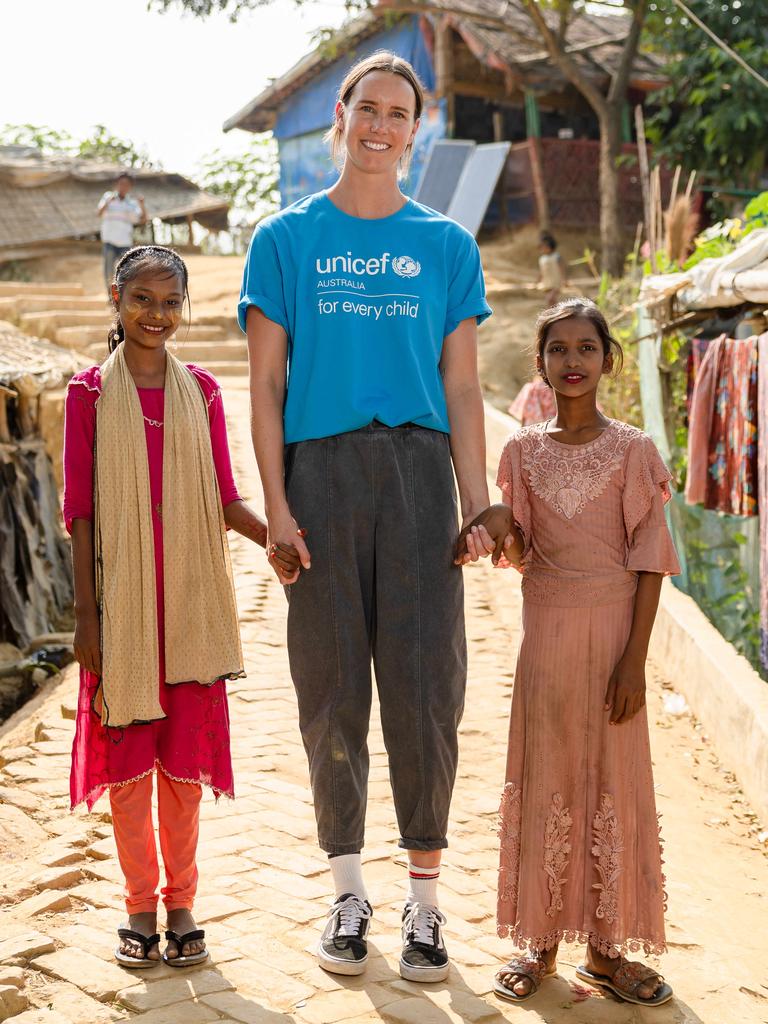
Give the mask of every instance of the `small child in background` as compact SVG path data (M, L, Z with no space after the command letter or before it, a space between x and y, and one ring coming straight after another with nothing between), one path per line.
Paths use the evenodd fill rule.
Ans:
M552 306L559 301L562 289L566 282L566 270L560 255L557 251L557 243L553 235L543 230L540 235L539 252L539 282L546 290L546 306Z

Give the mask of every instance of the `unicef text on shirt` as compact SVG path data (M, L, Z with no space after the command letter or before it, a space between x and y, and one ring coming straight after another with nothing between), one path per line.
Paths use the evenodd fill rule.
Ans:
M409 256L392 257L389 252L385 252L379 257L353 257L352 252L347 250L346 254L316 260L316 269L319 274L333 274L342 273L358 275L376 275L385 274L389 266L398 276L406 278L414 278L421 272L421 266L418 261Z

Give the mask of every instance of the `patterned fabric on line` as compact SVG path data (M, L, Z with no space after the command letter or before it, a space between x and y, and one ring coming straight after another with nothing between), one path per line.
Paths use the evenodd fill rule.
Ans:
M758 349L757 338L729 339L723 335L711 343L701 363L693 391L689 421L687 503L703 503L705 508L730 514L748 516L757 514L757 431Z
M763 666L768 670L768 332L758 338L758 394L757 399L758 413L757 470L760 543L760 630L761 636L760 657Z

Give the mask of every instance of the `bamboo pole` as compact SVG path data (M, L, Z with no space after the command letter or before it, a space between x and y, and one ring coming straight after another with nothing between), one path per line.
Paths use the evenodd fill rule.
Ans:
M638 104L635 108L635 119L637 140L638 156L646 233L650 249L650 260L652 271L656 271L655 254L650 235L651 226L650 181L647 148L642 107Z

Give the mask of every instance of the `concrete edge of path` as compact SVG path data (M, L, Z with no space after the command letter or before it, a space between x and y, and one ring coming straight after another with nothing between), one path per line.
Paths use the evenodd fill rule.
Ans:
M752 667L716 629L691 597L676 589L670 580L665 580L651 644L651 655L675 683L704 727L716 750L718 756L736 775L746 796L764 824L768 819L768 685Z
M768 821L768 685L711 623L693 599L676 589L670 580L665 580L649 652L685 698L711 740L719 758L735 773L746 796L764 824ZM506 437L520 427L517 421L485 402L489 474L494 480L499 455Z

